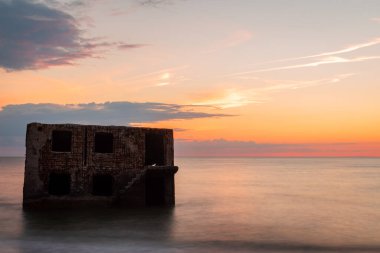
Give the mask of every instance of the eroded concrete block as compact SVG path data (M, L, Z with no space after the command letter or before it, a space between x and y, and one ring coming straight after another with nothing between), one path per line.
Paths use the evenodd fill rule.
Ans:
M175 202L174 175L178 169L174 164L173 133L172 129L162 129L116 126L107 126L64 124L51 124L31 123L27 125L26 142L26 155L23 200L24 208L95 206L104 205L137 206L160 205L173 206Z

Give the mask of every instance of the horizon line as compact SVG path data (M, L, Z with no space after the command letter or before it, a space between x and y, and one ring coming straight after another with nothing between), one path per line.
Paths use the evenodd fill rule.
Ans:
M380 159L380 156L237 156L239 155L231 156L219 156L215 155L205 156L188 156L180 155L178 156L174 156L174 158L375 158ZM25 158L25 154L24 156L16 155L18 156L4 156L0 155L0 158Z

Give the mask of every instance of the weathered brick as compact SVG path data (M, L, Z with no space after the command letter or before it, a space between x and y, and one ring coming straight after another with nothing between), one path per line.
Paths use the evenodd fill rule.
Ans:
M140 205L148 205L153 202L169 206L174 205L175 201L174 190L174 175L178 169L174 164L173 133L171 129L140 128L136 127L83 125L69 124L51 124L31 123L27 125L26 144L26 153L23 204L25 208L59 206L68 206L107 205L111 204L127 206ZM101 175L100 182L95 185L93 181L94 175ZM156 143L147 143L147 140L157 140ZM93 192L101 192L100 196L95 196ZM53 151L52 147L65 151ZM67 136L68 130L71 134L71 140ZM111 175L112 182L110 186L108 181ZM98 143L94 143L96 134L98 139ZM67 151L67 140L71 146ZM147 196L150 194L157 194L157 196ZM95 145L99 145L96 153ZM147 176L151 183L147 184ZM109 195L109 187L113 189ZM53 131L55 131L55 136L53 141ZM94 187L101 187L95 191ZM155 197L161 200L156 202ZM147 160L151 163L157 164L147 164Z

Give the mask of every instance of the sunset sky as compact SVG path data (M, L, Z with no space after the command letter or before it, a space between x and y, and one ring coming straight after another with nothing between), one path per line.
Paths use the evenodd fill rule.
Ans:
M271 0L262 1L250 0L108 0L70 0L62 1L0 0L0 155L24 155L25 125L30 122L124 125L174 128L176 141L175 147L177 156L380 156L380 1L376 0Z

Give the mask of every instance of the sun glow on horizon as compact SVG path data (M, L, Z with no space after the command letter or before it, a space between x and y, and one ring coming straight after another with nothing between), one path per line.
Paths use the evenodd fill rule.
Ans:
M84 2L69 9L67 4L23 0L0 4L0 13L8 13L0 25L0 51L4 53L0 60L0 144L0 153L11 145L21 145L13 139L25 133L7 122L21 125L26 120L64 120L76 122L90 120L96 121L96 112L103 117L100 122L124 124L134 123L141 126L173 128L177 139L205 142L222 139L228 142L245 142L267 144L318 144L311 155L336 156L334 143L356 143L338 147L340 156L358 155L379 156L377 143L380 143L380 112L378 64L380 60L379 5L370 1L365 5L355 0L348 4L319 1L293 3L298 8L289 8L289 1L222 1L217 3L208 0L198 4L188 1L174 1L170 4L159 1L152 3L110 1L106 5L100 1ZM17 8L35 11L33 16L23 15ZM297 152L283 150L279 156L294 156ZM236 146L242 155L248 154L242 147ZM254 148L249 155L255 156Z

